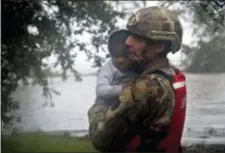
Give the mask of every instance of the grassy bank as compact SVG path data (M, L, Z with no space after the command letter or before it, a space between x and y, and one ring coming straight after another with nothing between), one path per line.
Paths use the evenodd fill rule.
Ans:
M53 136L49 135L33 134L18 134L20 135L10 136L6 136L2 137L2 151L3 153L16 152L88 152L92 151L91 152L95 151L90 142L87 138L79 138L63 136Z
M80 138L65 136L57 136L38 134L17 134L19 135L10 136L6 136L2 137L2 148L1 148L3 153L16 152L97 152L92 146L92 145L88 139L89 138ZM184 147L184 153L224 153L225 151L225 145L195 145L197 146Z

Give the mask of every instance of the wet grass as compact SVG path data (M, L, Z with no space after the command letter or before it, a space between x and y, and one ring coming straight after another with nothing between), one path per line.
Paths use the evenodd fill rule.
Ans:
M2 151L3 153L16 152L91 152L95 151L90 142L87 138L79 138L64 136L40 135L42 134L20 134L18 135L10 136L6 136L2 137Z
M91 142L90 141L87 137L81 138L72 137L68 136L58 136L39 134L16 134L18 135L8 136L2 136L2 144L1 148L3 153L18 152L97 152L92 146ZM224 153L225 151L225 144L223 145L206 145L202 144L204 145L196 145L187 147L183 147L183 153Z

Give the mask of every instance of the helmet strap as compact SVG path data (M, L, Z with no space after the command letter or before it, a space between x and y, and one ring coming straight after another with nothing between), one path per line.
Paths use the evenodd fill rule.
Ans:
M166 54L170 52L171 52L171 48L172 44L169 40L167 43L166 41L166 45L164 51Z

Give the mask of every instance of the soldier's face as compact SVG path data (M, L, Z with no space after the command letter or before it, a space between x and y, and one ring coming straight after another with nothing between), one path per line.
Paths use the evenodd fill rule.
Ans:
M146 43L146 42L145 38L135 35L132 35L128 36L128 37L125 42L125 44L128 48L130 57L132 58L130 59L141 59L142 57L142 52L145 47Z
M146 48L149 52L150 53L159 53L164 51L165 47L165 43L161 42L148 41L146 47Z
M131 59L141 59L143 58L142 53L144 49L148 51L150 54L153 53L159 53L164 51L165 45L163 42L158 42L147 40L146 38L136 35L131 35L126 39L125 43L128 47L128 48L130 55Z

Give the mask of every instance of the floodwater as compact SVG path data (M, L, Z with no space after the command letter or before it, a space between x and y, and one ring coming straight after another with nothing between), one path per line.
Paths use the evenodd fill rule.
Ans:
M21 107L18 111L14 112L14 115L22 117L21 122L15 124L14 127L20 132L24 132L43 131L47 132L52 131L68 131L75 132L82 131L87 132L88 126L87 112L89 108L93 103L95 98L95 90L96 76L87 76L89 77L84 77L82 82L75 82L72 77L65 81L63 81L59 78L52 78L50 86L59 91L62 95L53 95L52 99L55 104L51 105L48 100L47 105L45 99L42 95L42 89L38 86L20 86L13 96L18 100L21 101ZM199 142L219 144L225 144L225 73L220 74L186 74L187 78L188 99L187 104L187 114L184 133L182 139L182 143L192 143Z

